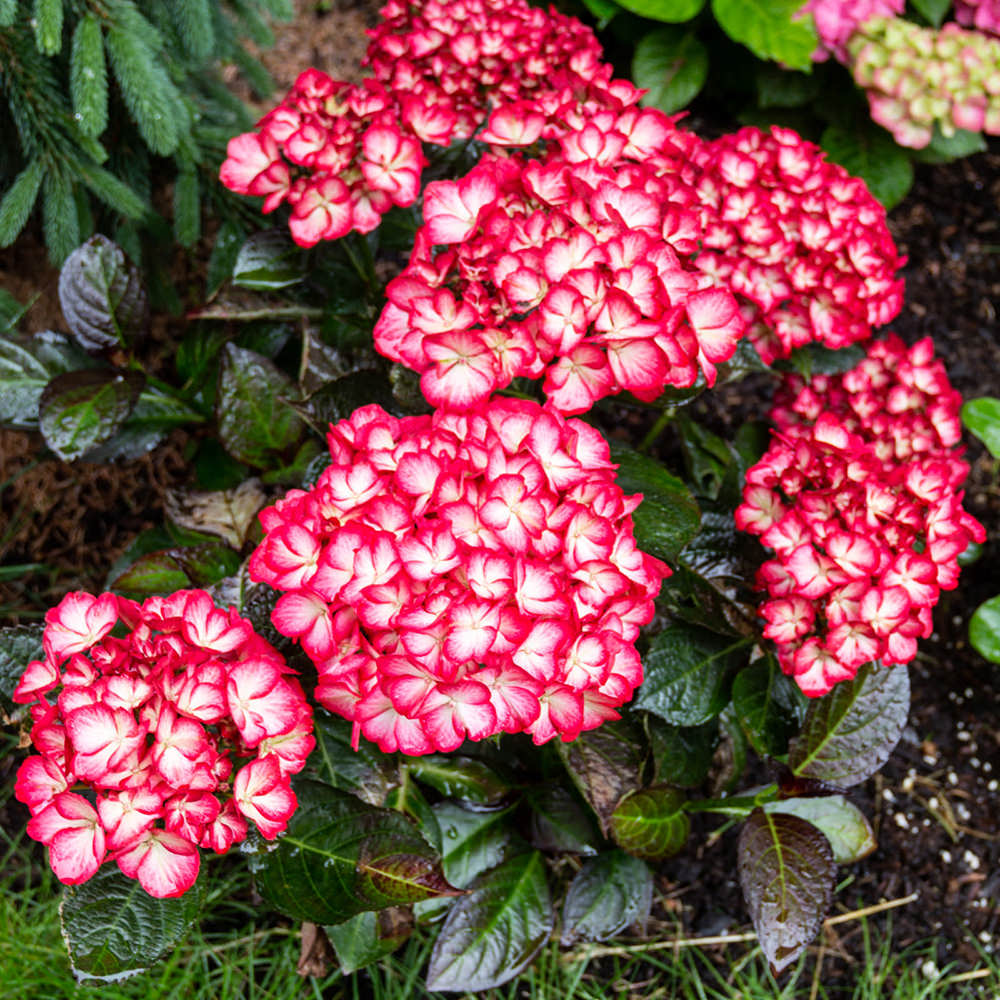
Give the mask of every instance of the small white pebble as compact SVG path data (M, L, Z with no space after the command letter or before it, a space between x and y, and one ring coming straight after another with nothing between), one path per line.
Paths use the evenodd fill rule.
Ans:
M967 698L972 698L974 691L970 688L966 688L963 695Z
M997 779L991 779L987 784L987 790L991 792L996 792L1000 787L1000 783L998 783Z
M909 775L903 779L900 786L902 790L907 793L911 793L914 787L915 781L913 776Z
M981 767L981 762L978 757L973 756L969 759L969 763L972 768L977 769Z
M937 756L926 754L922 756L923 762L929 766L935 766L937 763Z
M959 730L956 734L956 738L960 741L965 742L969 741L971 739L971 735L968 731L964 730Z
M982 762L982 769L984 773L991 773L993 769L992 763L988 761Z
M956 814L961 821L965 822L971 819L971 811L962 803L958 803L955 808Z
M903 829L909 829L909 822L907 816L901 812L895 813L893 818L896 825Z
M896 798L891 789L885 787L882 792L882 796L885 801L891 803L895 802Z
M942 861L946 864L951 863L952 859L952 855L951 852L945 849L941 849L939 852L939 856Z
M947 775L947 780L949 784L953 787L958 785L959 779L956 773L950 770Z
M971 870L975 871L979 869L981 865L981 859L970 850L967 849L963 854L963 861Z
M991 942L992 936L989 931L984 929L978 935L979 939L983 944L987 944Z
M926 979L933 980L940 978L940 971L934 961L928 958L920 967L920 972Z
M937 810L940 804L936 796L932 796L928 801L927 805L929 809L933 810Z

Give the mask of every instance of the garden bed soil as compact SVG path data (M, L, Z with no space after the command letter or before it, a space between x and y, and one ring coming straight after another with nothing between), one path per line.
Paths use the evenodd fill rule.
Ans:
M918 895L892 912L896 947L935 937L940 967L956 961L958 971L981 964L981 951L1000 947L1000 667L987 664L967 643L967 621L979 603L1000 591L1000 495L997 466L977 442L970 440L966 506L991 532L979 561L965 569L958 590L945 594L935 613L936 630L911 668L913 707L903 740L882 772L850 795L874 821L880 847L868 859L842 870L835 912ZM136 533L162 520L164 490L185 482L188 438L180 431L148 457L109 468L39 457L39 441L32 435L0 431L0 564L42 562L53 570L0 586L6 624L19 620L18 609L38 608L70 587L101 588L108 567ZM891 327L909 343L929 335L962 396L1000 395L1000 340L996 313L1000 305L1000 147L950 165L919 166L913 190L891 215L890 226L906 256L906 305ZM707 841L707 821L691 840L701 846L659 868L658 903L650 929L671 935L708 935L744 929L748 920L735 876L735 832ZM344 79L355 76L378 5L334 0L333 4L302 3L299 20L279 30L277 47L261 54L283 93L301 70L312 64ZM30 232L0 255L0 283L22 301L40 294L28 317L29 329L60 328L55 277L36 235ZM853 920L824 932L824 982L828 988L857 978L862 926ZM744 382L695 407L702 417L724 429L760 415L759 383ZM163 320L153 340L165 348L183 328L182 319ZM729 954L721 948L713 956L723 965Z

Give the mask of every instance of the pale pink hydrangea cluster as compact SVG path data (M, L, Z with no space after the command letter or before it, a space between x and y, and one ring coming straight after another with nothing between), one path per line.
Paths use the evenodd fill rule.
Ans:
M45 659L29 663L14 693L15 702L30 705L31 742L38 753L27 757L18 770L15 795L31 809L28 835L47 845L54 874L67 885L85 882L109 859L154 897L178 896L192 886L199 872L199 846L223 853L247 836L249 818L267 840L283 831L297 801L288 781L302 767L313 745L311 709L282 657L236 612L219 610L205 591L193 590L147 599L142 605L116 595L72 592L47 613L43 640Z
M695 139L657 111L630 109L621 114L606 113L557 140L542 159L487 156L462 180L431 182L424 195L424 219L407 268L387 286L388 301L373 331L378 351L420 373L423 393L433 405L460 407L479 402L517 377L544 378L543 391L561 413L583 413L602 397L627 389L643 400L656 399L666 386L691 387L701 370L710 386L715 380L715 365L731 357L745 324L733 295L690 264L700 236L697 196L678 171Z
M903 19L875 19L866 23L851 39L849 67L857 84L866 90L872 119L892 133L897 144L917 149L929 145L936 125L946 137L958 129L1000 135L1000 40L974 31L967 31L952 22L938 30L922 27Z
M841 166L827 161L823 150L787 129L773 126L769 134L749 126L700 147L696 187L703 209L697 266L750 302L748 334L765 363L785 357L795 348L814 341L835 349L869 338L872 327L886 324L900 311L904 281L895 274L904 263L886 226L886 212L861 180L850 176Z
M963 26L973 28L992 35L1000 35L1000 0L955 0L954 9L954 15L957 22Z
M640 627L652 618L654 599L669 568L636 548L630 515L640 498L624 496L616 482L606 443L592 427L525 400L496 399L461 411L398 419L371 404L331 428L328 438L332 462L310 491L295 490L260 514L266 536L248 563L251 577L284 592L271 616L277 630L297 640L318 669L317 701L355 723L355 741L362 735L383 749L415 755L456 749L464 740L527 731L539 745L558 735L566 741L612 717L643 679L635 643Z
M392 206L409 206L417 199L425 159L421 143L446 147L453 139L471 137L494 108L509 108L499 125L498 140L530 142L532 134L557 135L567 119L637 103L641 93L630 82L611 80L612 68L600 61L601 49L593 33L576 19L529 6L524 0L422 0L415 2L390 1L382 11L365 59L374 74L357 86L338 81L313 68L303 73L280 105L260 120L256 130L231 139L220 173L221 182L234 192L264 197L263 212L270 212L286 201L291 207L290 231L296 242L307 247L354 232L369 233Z
M801 9L798 16L811 14L820 43L812 58L818 62L825 61L831 53L839 62L846 63L848 58L847 42L863 23L875 17L893 17L902 13L905 6L905 0L810 0Z
M852 678L864 662L906 663L915 657L918 639L932 632L931 612L942 589L953 589L959 577L958 558L972 541L984 541L983 527L963 509L960 486L968 471L959 454L961 397L953 390L928 338L907 349L895 335L872 343L863 362L843 376L815 376L809 384L793 377L778 398L771 416L777 428L765 457L748 472L743 502L735 514L738 528L757 535L775 553L759 571L758 586L768 594L760 610L767 624L763 634L776 643L779 662L808 696L825 695L837 682Z

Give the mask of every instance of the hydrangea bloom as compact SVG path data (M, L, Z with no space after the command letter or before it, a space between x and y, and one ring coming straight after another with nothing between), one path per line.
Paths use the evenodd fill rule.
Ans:
M957 22L964 26L973 28L992 35L1000 35L1000 0L955 0L954 9L954 15Z
M142 604L111 594L70 593L46 615L43 660L30 662L14 693L15 702L30 705L32 745L39 752L24 759L17 776L15 795L31 809L28 834L48 846L53 871L67 885L87 881L109 857L154 897L182 895L195 881L199 868L199 846L223 853L246 836L250 818L268 840L282 831L297 803L288 781L303 765L313 745L311 709L281 656L236 613L217 609L206 591L194 590L148 599Z
M432 182L424 195L424 220L407 267L387 288L388 302L374 330L377 350L419 372L424 394L433 405L460 407L480 401L518 376L545 377L543 388L552 404L565 413L584 412L599 398L625 389L648 401L658 397L667 385L686 387L695 383L700 368L709 384L715 381L715 365L731 357L745 325L733 295L689 263L699 235L697 195L679 172L697 140L657 111L632 109L619 115L606 113L558 139L541 159L487 156L462 180Z
M749 336L765 362L788 356L791 350L814 340L834 349L869 338L872 327L886 324L902 306L903 281L895 275L903 263L886 225L884 209L861 180L850 176L841 166L827 161L823 150L787 129L773 126L769 135L751 126L695 149L698 166L696 188L704 209L698 266L751 302Z
M265 197L263 212L270 212L286 201L292 208L290 234L303 247L340 237L351 231L370 232L393 205L404 207L416 201L425 160L421 143L445 147L455 138L470 138L494 110L485 141L521 145L565 131L569 124L604 108L618 110L637 103L642 92L626 81L611 79L612 67L600 61L601 49L592 31L573 18L532 7L524 0L391 0L382 11L365 59L374 74L357 86L338 81L313 68L303 73L280 105L259 121L256 131L232 138L219 176L225 186L239 193Z
M801 9L799 14L811 14L820 42L812 57L816 62L825 61L831 53L841 63L846 63L848 58L847 43L860 25L875 17L892 17L902 13L905 6L905 0L810 0Z
M952 22L939 29L923 28L906 20L875 18L852 37L849 46L851 59L849 66L857 84L866 89L873 120L889 130L898 144L921 149L931 141L935 124L946 137L960 129L1000 135L1000 40L974 31L967 31Z
M867 662L906 663L916 655L917 639L932 632L931 612L941 590L955 587L959 574L958 557L971 542L985 539L983 527L962 508L960 486L968 471L956 447L960 437L960 396L952 388L928 338L907 349L896 336L871 344L866 359L843 376L817 376L809 384L790 378L771 415L777 429L766 456L748 472L743 504L736 510L736 526L759 536L775 555L761 566L757 585L768 593L760 611L767 623L763 634L774 641L783 671L794 676L804 693L819 697Z
M606 442L589 426L527 401L497 399L463 411L397 419L371 404L331 428L328 438L332 460L311 491L295 490L260 515L266 536L248 563L251 576L284 592L271 615L277 630L298 640L318 669L317 700L355 723L355 731L386 750L421 755L503 732L529 732L539 745L558 734L566 741L612 717L641 681L641 664L634 645L640 626L649 621L666 566L636 549L630 515L640 498L624 496L615 481Z

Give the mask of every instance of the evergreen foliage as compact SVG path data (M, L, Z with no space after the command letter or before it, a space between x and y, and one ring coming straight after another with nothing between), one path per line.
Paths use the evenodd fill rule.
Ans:
M172 212L173 238L186 246L200 236L201 198L228 199L214 181L229 137L250 126L247 108L227 90L218 71L223 63L235 64L262 97L272 88L267 72L243 47L242 38L266 46L273 41L266 17L288 19L293 15L291 0L87 0L0 0L0 133L7 139L0 150L0 247L12 244L35 210L40 213L50 257L57 265L99 226L112 231L124 246L138 248L140 228L165 236L170 231L151 203L152 179L175 182ZM228 214L246 209L231 202Z

